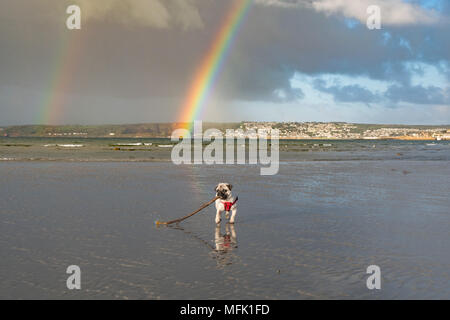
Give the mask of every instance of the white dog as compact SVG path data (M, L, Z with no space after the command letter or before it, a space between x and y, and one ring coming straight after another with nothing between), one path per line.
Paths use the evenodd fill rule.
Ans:
M225 183L220 183L215 187L216 195L217 196L221 197L215 201L216 211L216 216L215 221L218 225L221 221L221 213L225 211L226 212L225 216L229 221L230 224L234 224L237 211L236 204L238 198L234 199L231 192L232 185ZM230 216L230 210L231 212L231 219Z

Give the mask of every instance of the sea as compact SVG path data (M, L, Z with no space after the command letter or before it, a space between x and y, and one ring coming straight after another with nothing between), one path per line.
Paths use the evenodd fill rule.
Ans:
M95 138L0 138L0 299L337 299L450 299L450 141L348 140L279 140L280 160L278 174L262 177L259 164L219 164L175 165L171 160L171 147L175 144L168 139ZM234 196L238 196L236 224L230 226L224 216L220 225L214 224L215 210L213 205L181 223L169 226L157 226L155 222L175 219L189 214L214 197L214 188L218 182L230 182ZM68 289L68 267L76 265L81 270L80 289ZM369 286L371 265L379 268L380 289Z

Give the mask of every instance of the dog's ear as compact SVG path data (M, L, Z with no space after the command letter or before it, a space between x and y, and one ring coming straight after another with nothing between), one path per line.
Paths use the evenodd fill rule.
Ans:
M227 184L227 186L231 192L233 186L231 184Z
M217 192L218 190L218 186L219 185L215 186L214 191Z

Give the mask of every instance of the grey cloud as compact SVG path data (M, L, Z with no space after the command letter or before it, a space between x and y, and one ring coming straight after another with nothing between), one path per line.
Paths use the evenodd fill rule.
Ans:
M365 24L368 16L367 9L370 6L375 5L380 8L381 20L383 25L403 25L426 24L433 24L438 22L440 17L437 11L433 10L427 10L416 4L399 0L363 0L353 1L331 0L317 0L313 2L313 6L316 10L330 14L342 14L347 17L355 18Z
M314 81L314 87L318 90L333 95L334 100L340 102L358 102L369 103L376 102L380 101L380 96L371 92L371 91L358 85L354 85L338 86L335 85L331 86L326 86L325 81L318 79Z
M401 102L406 102L416 104L434 104L432 105L446 104L450 103L449 94L450 90L437 87L433 86L426 87L420 86L400 86L396 85L389 88L386 93L386 97L392 101L396 103Z
M99 1L87 0L73 0L72 3L79 5L82 11L83 18L87 20L97 20L101 21L110 20L129 25L139 25L158 28L165 28L181 26L184 29L194 28L193 29L201 28L203 24L199 11L202 2L198 0L103 0ZM54 5L54 1L50 1L48 5Z
M383 25L403 25L426 24L433 24L439 22L442 18L436 10L425 9L416 3L407 2L400 0L362 0L354 1L332 0L256 0L257 3L267 6L275 6L283 8L309 8L318 12L322 12L328 15L341 15L348 18L354 18L365 24L368 17L367 9L374 4L380 8L382 21Z
M107 101L113 101L115 111L122 102L126 112L149 115L152 122L176 116L197 69L215 38L222 20L229 7L229 1L213 0L203 1L159 0L161 13L154 19L151 15L137 18L129 7L124 21L115 16L127 2L120 4L113 1L114 7L92 8L94 16L83 22L81 31L71 32L65 29L65 6L78 1L22 0L5 0L0 2L0 87L6 88L12 86L28 91L40 92L35 99L27 99L29 111L42 108L42 99L63 76L68 75L65 85L59 88L63 94L74 98L65 100L66 108L74 111L94 109L96 114L108 113L111 108ZM280 102L295 101L305 96L303 91L291 87L290 80L296 72L312 75L323 74L363 75L373 79L398 83L400 89L410 84L411 71L404 68L404 61L418 60L431 64L450 61L449 24L386 27L381 31L370 31L363 24L348 30L340 14L327 16L311 9L290 10L276 5L253 5L242 25L213 87L212 95L226 102L235 100ZM362 88L349 86L345 88L334 88L337 99L350 100L360 97L373 101L377 100ZM404 38L411 44L412 52L393 43L383 44L383 33L387 31L393 34L392 41ZM390 93L393 100L399 101L410 92L393 87ZM0 96L0 111L11 118L14 112ZM439 101L432 94L428 101ZM96 101L96 105L86 106L90 101ZM15 98L10 94L7 101ZM145 0L134 0L135 4ZM146 23L139 19L150 19ZM96 9L105 11L97 14Z
M313 84L315 89L332 95L335 101L340 102L351 102L370 103L384 101L396 104L403 102L421 105L442 105L450 103L449 95L450 91L450 88L445 89L434 86L430 86L426 87L418 85L413 86L408 84L400 85L392 85L384 92L377 92L375 93L358 85L351 85L341 86L335 85L327 86L325 81L320 79L316 79Z

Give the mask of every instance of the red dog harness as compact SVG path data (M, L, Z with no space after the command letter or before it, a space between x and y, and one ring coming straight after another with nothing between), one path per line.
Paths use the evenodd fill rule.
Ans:
M221 202L224 204L225 210L226 211L230 211L232 206L238 201L238 197L235 197L237 198L233 201L235 202Z

